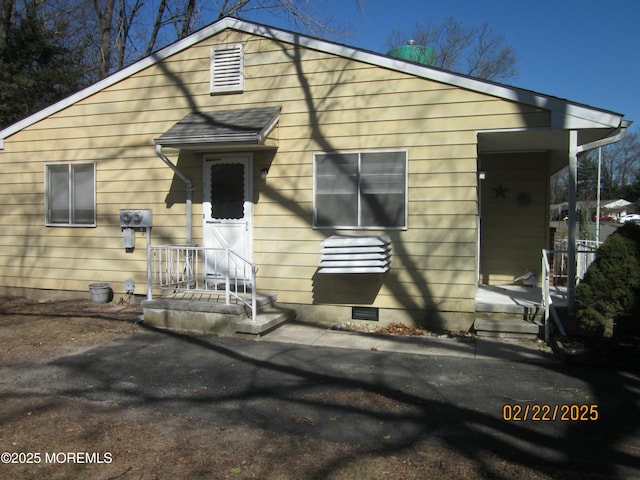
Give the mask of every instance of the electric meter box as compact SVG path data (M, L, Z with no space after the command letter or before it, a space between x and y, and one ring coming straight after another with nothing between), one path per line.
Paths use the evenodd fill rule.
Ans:
M138 231L144 231L147 229L152 227L152 209L120 209L120 227L123 229L132 229Z

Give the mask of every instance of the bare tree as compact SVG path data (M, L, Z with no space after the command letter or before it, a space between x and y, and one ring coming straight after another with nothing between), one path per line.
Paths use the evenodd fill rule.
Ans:
M266 12L276 17L283 18L310 33L320 35L344 36L348 29L337 26L335 21L323 14L322 7L318 7L316 2L309 0L214 0L213 11L203 0L186 0L171 2L164 0L91 0L94 19L85 18L82 30L86 38L85 43L91 47L86 50L96 51L99 62L97 70L99 79L139 58L150 54L155 50L175 41L186 37L201 25L226 16L249 17ZM47 0L51 3L83 4L89 0ZM360 9L360 0L354 0ZM151 24L144 20L153 19ZM67 7L69 14L71 9Z
M196 13L196 0L187 0L182 19L181 27L178 31L178 38L180 39L184 38L190 34L193 30L194 26L194 21L197 16Z
M506 44L503 36L495 33L487 21L477 26L466 26L459 20L449 16L440 25L434 25L431 21L424 24L419 23L410 34L406 32L395 30L388 36L387 45L391 50L407 43L408 38L414 40L416 44L431 47L434 51L435 66L447 70L454 71L486 80L506 80L516 76L516 67L517 58L512 46Z
M312 0L134 0L26 0L22 2L15 0L0 0L0 47L7 34L9 25L15 15L15 10L25 5L37 5L46 23L65 39L65 46L73 51L82 53L86 83L92 83L137 60L177 40L184 38L202 26L222 17L263 18L265 13L287 21L304 31L315 35L345 37L349 29L324 14L323 6ZM362 0L353 0L360 9Z
M304 31L317 36L329 36L346 37L349 29L340 25L336 19L328 16L324 13L326 9L322 2L315 0L221 0L214 2L218 6L218 18L229 16L241 17L245 16L250 17L255 11L266 11L276 17L285 18L291 23L299 27ZM353 0L359 10L363 10L362 0Z
M160 0L156 13L155 20L147 43L147 47L145 52L145 56L150 55L153 51L156 44L159 32L163 22L163 18L167 7L167 0Z
M612 194L619 196L628 186L634 182L636 176L640 170L640 140L637 132L631 132L621 141L603 148L602 157L602 174L603 184L609 186Z
M127 0L118 0L118 15L117 26L116 43L118 56L117 57L117 68L122 69L124 65L126 56L126 51L129 40L129 34L135 18L142 5L141 0L136 0L127 7Z
M115 0L104 0L104 3L99 0L93 0L93 4L99 28L99 51L100 51L98 72L101 78L107 76L111 67L111 43L112 32L114 28L113 21L114 16Z
M636 201L638 197L640 173L640 137L636 131L627 133L623 140L602 148L601 153L597 149L586 152L578 159L578 201L592 201L597 198L598 180L597 182L598 162L600 162L601 177L600 182L600 196L602 200L613 200L619 198L625 198L631 201ZM552 198L551 203L559 203L568 200L568 170L564 169L552 177L550 185Z

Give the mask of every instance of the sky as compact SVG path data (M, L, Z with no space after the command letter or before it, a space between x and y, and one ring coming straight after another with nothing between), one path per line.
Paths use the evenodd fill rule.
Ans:
M485 21L513 47L518 57L516 77L507 81L510 85L558 97L623 114L625 119L635 121L632 130L640 132L640 1L636 0L423 0L361 0L362 11L357 11L355 0L324 0L323 11L334 16L337 22L350 18L351 36L341 42L356 47L382 53L387 51L387 36L394 30L406 31L408 36L418 22L438 24L451 15L468 26L479 25ZM278 24L270 17L263 22L290 29L292 25ZM320 0L310 0L317 5Z

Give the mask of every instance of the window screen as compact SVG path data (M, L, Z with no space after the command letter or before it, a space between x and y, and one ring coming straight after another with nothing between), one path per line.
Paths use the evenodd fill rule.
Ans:
M81 164L52 164L46 165L46 186L46 225L95 225L96 212L95 199L95 165L91 162Z
M406 228L406 189L407 155L404 151L386 152L330 153L315 155L315 227L374 228L378 227L397 228Z

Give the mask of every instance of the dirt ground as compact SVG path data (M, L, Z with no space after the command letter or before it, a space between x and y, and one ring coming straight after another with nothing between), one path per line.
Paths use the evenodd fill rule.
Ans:
M372 451L359 445L331 442L307 436L286 435L242 426L225 426L185 417L151 413L147 410L53 395L33 389L23 392L0 382L0 451L2 455L0 478L29 479L262 479L435 479L448 478L477 479L494 478L505 479L526 478L530 479L575 478L570 475L552 471L546 474L489 455L481 459L470 459L437 445L423 443L402 451ZM0 376L2 370L46 363L141 331L142 327L134 322L141 313L140 307L114 304L99 305L86 301L33 302L20 298L0 297ZM351 402L368 402L380 400L371 398L351 398Z

